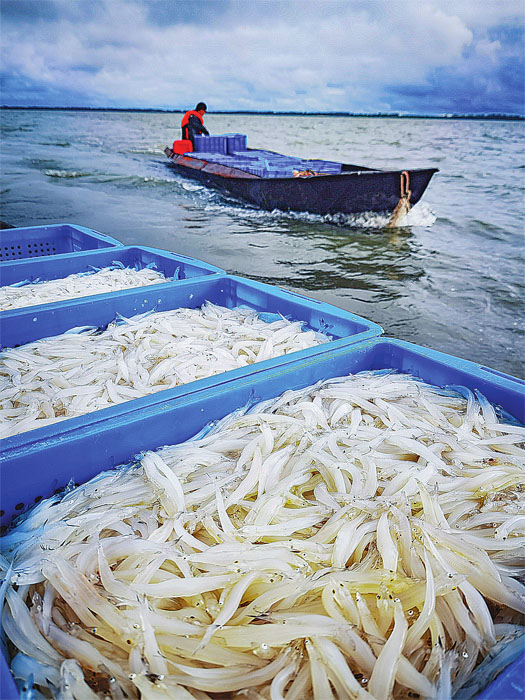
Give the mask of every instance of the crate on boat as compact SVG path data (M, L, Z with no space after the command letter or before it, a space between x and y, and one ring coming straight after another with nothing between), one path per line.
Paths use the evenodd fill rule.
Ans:
M302 159L298 157L291 156L279 154L277 153L267 152L266 157L269 161L273 162L284 163L282 162L291 163L301 163Z
M282 167L291 166L295 166L301 162L295 159L289 158L275 158L270 156L270 157L264 159L264 161L267 165L274 166Z
M218 135L214 136L196 135L194 138L194 152L201 152L226 154L227 152L226 148L227 144L227 140L225 136Z
M237 157L246 158L252 160L258 160L263 159L268 157L268 153L260 150L253 149L251 150L247 150L237 151L232 154Z
M288 178L293 177L293 166L287 166L269 165L265 167L267 177L276 178Z
M37 280L41 282L61 279L73 274L93 272L116 264L136 270L151 267L171 281L185 280L218 273L225 273L220 268L190 257L158 249L142 246L119 246L119 247L79 252L74 255L68 254L57 255L41 259L23 259L5 263L0 266L0 286L16 285L26 280L31 283ZM125 290L110 293L120 295ZM86 296L91 294L88 288Z
M247 137L245 134L235 133L224 134L227 140L227 154L233 154L238 151L246 150L247 146Z
M293 159L273 159L268 161L269 165L282 168L286 167L290 167L292 169L297 169L300 165L300 161Z
M250 167L253 167L248 160L240 158L235 158L233 157L228 161L227 165L231 167L240 169L245 170Z
M330 166L339 167L341 166L341 163L335 161L331 161L319 159L302 159L302 163L312 168L316 168L325 166L326 167Z
M339 163L327 161L314 161L310 160L308 161L302 161L300 165L302 170L312 170L315 172L327 174L340 174L343 166Z
M193 152L185 154L185 157L201 160L209 161L216 157L217 157L218 154L214 153L202 152Z
M369 370L391 370L410 374L436 386L462 385L473 391L477 389L491 401L519 421L525 423L525 382L475 363L399 340L380 338L374 338L306 357L298 357L282 364L223 379L218 383L212 379L202 381L191 390L172 394L168 399L149 404L143 400L141 407L115 416L102 411L90 421L82 421L49 435L42 432L26 433L23 440L13 444L5 443L0 474L2 479L2 523L7 526L14 517L70 482L83 483L102 471L128 462L139 452L185 441L199 432L204 426L253 401L262 401L279 395L286 390L303 388L322 380ZM523 688L523 654L497 678L482 694L483 698L521 698L518 687ZM0 658L1 698L18 698L5 660ZM265 301L259 297L263 291L251 287L256 304ZM252 303L245 288L241 301Z
M267 170L263 164L254 163L247 165L243 168L245 171L257 176L263 178L267 177Z
M196 159L205 161L209 163L221 165L234 168L243 168L253 162L246 159L238 158L234 156L214 153L203 153L199 152L197 153L187 154L191 157Z
M220 163L228 167L233 168L247 172L249 172L250 166L246 160L232 158L228 162Z
M80 226L67 223L7 229L0 231L0 262L53 255L118 246L122 245L118 240L105 234Z

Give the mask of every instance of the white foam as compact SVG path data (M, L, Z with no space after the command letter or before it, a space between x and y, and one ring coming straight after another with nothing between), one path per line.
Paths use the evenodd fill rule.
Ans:
M414 206L402 220L400 226L416 226L429 227L433 225L437 218L436 214L432 211L428 205L420 203Z
M206 191L206 189L204 186L187 182L182 182L182 187L184 190L192 192L197 191Z
M89 175L89 173L77 171L73 171L59 170L49 169L45 170L44 174L50 177L65 178L74 178L83 177Z

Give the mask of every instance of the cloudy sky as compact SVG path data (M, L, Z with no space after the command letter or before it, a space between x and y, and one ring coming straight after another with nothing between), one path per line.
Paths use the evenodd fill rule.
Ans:
M458 113L502 113L524 114L524 0L0 0L1 103L7 105L122 107L186 109L203 99L212 110L395 112L429 114Z

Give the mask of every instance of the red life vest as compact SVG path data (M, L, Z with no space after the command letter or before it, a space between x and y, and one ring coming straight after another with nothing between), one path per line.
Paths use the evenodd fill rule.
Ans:
M190 110L185 113L182 120L181 124L181 128L182 128L188 124L190 116L194 115L195 116L200 120L201 124L203 124L203 117L199 112L194 110Z

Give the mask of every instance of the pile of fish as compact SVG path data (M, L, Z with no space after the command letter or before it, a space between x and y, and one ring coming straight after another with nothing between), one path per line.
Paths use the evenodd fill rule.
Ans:
M115 263L111 266L90 272L76 273L60 279L39 281L25 281L12 285L0 287L0 311L48 303L90 295L106 293L167 282L170 281L163 274L149 267L138 269L125 267L121 264Z
M198 309L185 308L118 319L101 332L97 328L85 329L39 340L16 348L7 349L0 354L0 438L48 425L69 417L81 415L189 382L314 346L329 340L329 336L310 330L303 330L301 322L291 322L280 316L270 322L253 310L241 308L228 309L208 302Z
M43 501L3 538L3 629L15 649L10 666L18 681L62 699L129 698L200 700L222 697L262 700L432 698L472 698L505 665L523 642L525 513L525 427L502 421L483 396L436 389L405 375L369 372L322 382L232 414L185 443L141 454L134 463L100 475L85 484Z

